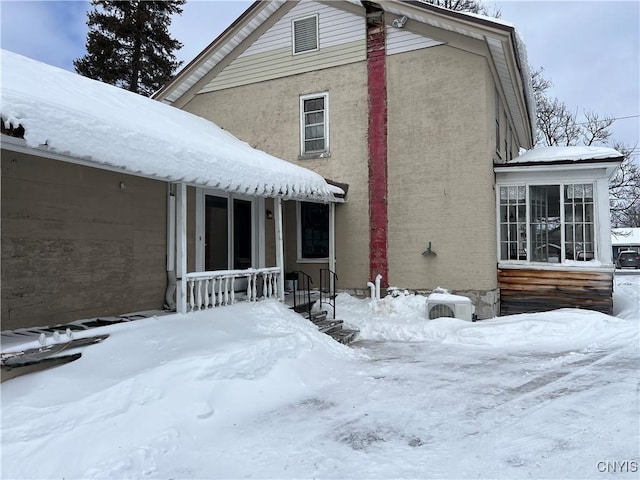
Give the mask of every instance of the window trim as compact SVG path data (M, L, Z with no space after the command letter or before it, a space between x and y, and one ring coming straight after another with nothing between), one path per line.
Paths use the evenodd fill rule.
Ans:
M558 181L548 180L539 180L532 182L515 181L509 182L501 182L496 184L496 232L497 260L499 265L523 265L546 266L550 267L567 266L566 261L574 262L570 266L589 266L589 260L566 259L566 228L567 224L565 218L565 187L571 185L591 185L593 194L592 202L593 208L593 231L593 260L599 261L600 257L600 239L598 232L600 220L598 210L598 184L595 180L577 179ZM532 241L530 232L531 222L530 187L536 186L557 186L559 190L560 225L560 237L561 255L559 263L531 261L531 247ZM504 187L521 187L525 186L525 204L526 232L527 236L526 240L527 260L501 259L501 246L502 242L501 231L502 224L501 219L501 206L500 189Z
M299 201L296 202L297 234L297 246L296 251L297 259L297 263L307 263L311 264L318 263L328 263L330 259L331 253L331 210L330 205L326 204L329 210L329 219L327 227L329 233L328 248L328 257L312 258L302 257L302 217L301 213L302 207L302 203L315 203L313 202L303 202Z
M292 55L294 56L306 54L311 52L315 52L319 50L319 16L317 13L315 14L297 18L291 20L291 27L292 49ZM295 26L296 22L299 22L310 18L315 18L315 26L316 48L296 52L296 45Z
M300 95L299 101L300 129L300 159L317 158L324 158L330 156L329 119L329 93L328 91L310 94ZM304 102L309 99L320 98L321 96L324 100L324 149L316 151L308 152L305 151L305 121Z

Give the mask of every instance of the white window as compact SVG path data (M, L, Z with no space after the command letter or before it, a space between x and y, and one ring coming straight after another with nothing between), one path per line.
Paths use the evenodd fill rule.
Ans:
M595 233L594 188L593 183L581 184L539 185L512 185L499 187L499 230L500 260L505 261L517 260L546 263L559 263L567 260L586 261L594 259L596 250Z
M298 257L300 261L327 261L329 256L329 205L316 203L302 202L298 202Z
M328 114L329 102L328 93L323 93L319 94L305 95L300 97L301 148L301 156L305 155L318 156L329 151L329 129Z
M317 14L312 16L298 19L292 21L293 55L318 50L319 46L318 33L318 18Z

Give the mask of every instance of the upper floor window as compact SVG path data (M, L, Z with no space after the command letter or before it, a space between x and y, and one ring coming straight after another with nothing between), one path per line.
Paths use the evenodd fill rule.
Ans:
M328 108L328 93L323 93L300 96L300 103L301 145L301 156L309 155L313 156L328 152L329 151Z
M319 49L318 34L318 18L317 14L312 16L298 19L292 21L293 39L293 55L311 51L315 51Z
M567 260L586 261L595 259L595 230L594 189L593 184L582 184L499 186L500 260L524 260L532 262L559 263Z

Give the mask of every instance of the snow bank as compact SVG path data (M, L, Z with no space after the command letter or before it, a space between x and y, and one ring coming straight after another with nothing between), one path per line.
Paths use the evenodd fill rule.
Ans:
M278 302L265 301L254 304L245 303L198 313L154 318L90 330L94 334L110 333L108 340L82 349L82 358L65 366L12 379L2 386L3 413L2 418L3 478L51 478L51 472L66 472L66 478L125 478L134 465L113 463L112 458L125 458L153 465L177 440L195 450L207 442L207 438L191 438L191 431L206 432L213 439L220 424L227 424L237 417L261 413L280 404L283 399L307 398L319 387L335 381L337 368L360 355L353 350L339 344ZM29 454L23 450L26 442L43 457L50 459L47 463L12 461ZM61 455L55 439L65 437L65 455ZM136 429L127 428L134 420ZM121 454L134 451L133 457Z
M337 298L337 309L341 316L348 324L360 329L360 339L377 341L434 342L472 346L497 347L507 349L537 349L560 348L574 349L597 348L599 344L626 340L638 335L637 324L624 318L618 318L592 311L575 309L567 309L531 314L516 315L480 321L475 323L453 318L426 319L426 297L415 295L393 297L389 296L380 301L375 311L370 300L359 299L341 293ZM631 315L638 310L638 306L632 303L623 310ZM627 299L630 292L626 292L621 298Z
M474 323L453 319L425 320L425 297L410 295L382 299L375 314L367 301L339 294L337 315L363 327L363 337L406 340L402 342L362 342L353 349L341 346L277 302L244 303L193 314L159 317L90 330L93 334L110 333L108 340L85 348L81 360L60 367L16 378L2 384L2 478L439 478L603 478L602 461L638 462L638 324L640 276L616 277L616 294L629 301L615 304L621 319L579 309L500 318ZM615 478L637 478L637 472L628 471Z
M328 201L333 199L333 194L322 176L253 148L211 122L181 110L119 88L96 81L2 50L0 56L2 67L1 98L1 116L6 126L25 128L24 140L29 148L43 148L51 152L83 160L91 164L119 169L126 172L168 181L177 181L250 195L310 198Z

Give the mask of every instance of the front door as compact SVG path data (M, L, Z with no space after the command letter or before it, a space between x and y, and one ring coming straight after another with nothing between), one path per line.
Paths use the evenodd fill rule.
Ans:
M206 271L234 269L244 269L251 268L254 262L253 255L254 248L253 205L251 200L223 197L212 195L205 195L204 248L204 267Z

